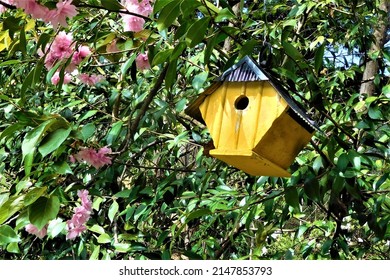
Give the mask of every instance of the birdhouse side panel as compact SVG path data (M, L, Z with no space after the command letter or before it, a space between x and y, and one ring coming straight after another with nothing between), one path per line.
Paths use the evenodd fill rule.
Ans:
M273 122L272 126L261 140L254 150L255 152L281 167L287 169L301 150L305 147L312 137L312 133L310 133L285 112L277 119Z
M288 106L284 99L280 97L280 96L274 87L267 81L260 81L258 82L251 82L250 89L253 93L257 95L258 103L257 115L255 119L257 123L251 128L256 130L255 131L253 142L253 148L257 146L257 145L272 126L274 121L285 111Z

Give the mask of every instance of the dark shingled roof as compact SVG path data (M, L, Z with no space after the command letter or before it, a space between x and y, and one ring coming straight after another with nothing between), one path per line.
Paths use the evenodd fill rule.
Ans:
M319 129L315 122L309 118L305 112L298 105L292 98L288 92L281 86L279 81L274 78L260 67L254 60L247 56L244 57L244 58L224 72L221 77L217 79L215 83L208 88L186 108L185 113L191 116L204 124L199 108L199 107L207 96L212 94L216 89L220 87L222 83L226 81L231 82L263 81L268 81L277 91L280 95L288 104L290 108L288 112L291 116L293 118L311 133L316 129L319 130Z

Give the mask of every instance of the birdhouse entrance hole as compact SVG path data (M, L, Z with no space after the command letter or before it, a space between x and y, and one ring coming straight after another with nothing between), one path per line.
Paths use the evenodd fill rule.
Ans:
M247 108L249 104L249 100L247 96L240 96L236 99L235 104L235 108L238 110L243 110Z

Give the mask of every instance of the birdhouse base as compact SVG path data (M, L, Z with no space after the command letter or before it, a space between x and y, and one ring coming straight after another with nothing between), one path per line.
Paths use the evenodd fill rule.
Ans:
M259 155L255 152L251 150L247 151L227 150L219 149L214 149L210 151L210 155L251 175L256 176L262 176L285 177L289 177L292 175L284 169L263 157Z

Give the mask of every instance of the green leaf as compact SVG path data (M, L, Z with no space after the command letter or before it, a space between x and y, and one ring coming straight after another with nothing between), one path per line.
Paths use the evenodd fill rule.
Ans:
M113 11L119 11L124 8L117 0L101 0L101 2L102 6L108 10Z
M54 171L58 174L64 175L67 174L73 174L72 170L69 165L66 161L62 161L62 162L55 163L53 166Z
M20 30L19 41L20 39L19 49L22 53L25 56L27 53L26 47L27 45L26 39L25 26L23 26Z
M158 65L166 62L170 60L169 59L173 51L173 49L169 49L158 52L156 55L155 55L152 61L152 65Z
M0 245L3 245L14 242L19 242L20 240L20 238L19 237L11 227L7 225L1 225L0 228Z
M215 22L219 22L226 21L233 19L236 17L231 11L229 8L222 8L224 9L220 10L218 14L215 18Z
M34 225L40 230L51 220L56 218L60 208L60 202L58 196L52 196L49 198L45 197L41 197L36 201L28 207L28 214L30 222Z
M18 64L22 62L19 60L8 60L6 61L5 61L1 63L0 62L0 67L11 65Z
M323 163L322 158L323 157L319 156L314 160L313 165L313 169L317 174L319 170L322 166L323 168Z
M171 54L170 59L171 62L177 59L183 52L187 47L186 43L182 42L180 42L180 43L176 45L176 46Z
M204 38L208 28L209 20L210 22L210 17L205 17L198 20L191 25L186 35L186 42L189 47L192 48L199 44Z
M25 102L26 100L26 93L28 88L32 88L33 84L33 81L35 69L32 69L23 81L20 92L21 98L20 102L22 106Z
M301 225L300 227L299 225L298 231L296 233L296 238L297 238L301 237L307 230L309 228L305 225Z
M134 222L135 222L145 213L148 208L148 206L144 204L140 204L137 208L134 213Z
M13 242L8 244L6 250L7 248L7 252L14 254L19 254L20 252L20 250L17 242Z
M93 135L94 135L95 131L96 131L96 127L95 127L94 123L89 123L85 125L84 125L81 130L81 134L84 141L85 141Z
M323 63L323 59L325 50L325 44L323 44L316 50L315 55L315 72L318 74L321 68Z
M63 231L66 227L66 222L63 222L62 219L58 218L57 219L50 221L50 222L47 229L47 234L50 238L54 238Z
M208 75L208 72L203 72L195 76L192 82L192 84L193 88L197 91L200 91L203 87L204 84L207 79Z
M42 72L44 64L44 60L43 58L39 60L35 68L34 67L33 84L34 84L39 82L41 77Z
M123 125L123 121L116 121L112 126L112 127L107 136L107 140L106 141L108 145L113 145L113 144L117 139L121 131Z
M165 85L167 89L170 89L174 84L177 78L177 60L175 60L170 62L168 67L167 72L165 79Z
M91 255L89 260L97 260L99 256L100 252L100 245L96 246L95 246L93 251Z
M244 45L241 47L240 52L240 57L243 57L247 55L251 55L252 54L255 47L258 46L258 41L255 39L251 39L247 41L246 41Z
M282 43L283 49L284 49L286 54L294 60L296 61L303 60L303 55L290 43L285 41L283 42Z
M102 234L98 237L97 242L101 244L107 243L111 243L112 239L107 233L104 233Z
M22 190L27 188L32 185L31 181L27 179L28 180L22 180L17 183L16 188L16 194L19 194Z
M299 199L298 192L296 188L297 187L287 187L285 193L285 197L286 203L292 207L297 210L299 210Z
M28 206L35 202L35 201L41 197L46 193L47 189L47 187L41 187L39 188L35 188L30 191L25 195L24 202L24 206Z
M332 193L333 191L336 196L338 194L344 189L345 185L345 179L340 176L337 176L334 180L332 186Z
M121 67L121 72L123 76L126 76L128 71L132 66L136 58L136 55L134 54L132 55L131 55L129 59L124 63L123 64Z
M133 191L129 189L124 189L126 190L123 190L115 194L114 196L118 198L128 198L130 194Z
M349 159L347 154L345 153L344 153L340 155L337 162L337 166L340 171L344 172L346 169L349 163Z
M153 13L156 13L160 11L167 5L172 2L177 1L175 0L156 0L153 6Z
M43 157L51 153L55 150L66 140L70 133L72 129L70 128L66 129L62 128L60 128L52 132L45 137L40 145L38 149L42 156Z
M108 213L108 217L111 222L113 222L114 219L119 209L119 205L116 201L115 199L109 208Z
M348 156L349 160L354 167L358 172L361 168L361 155L357 152L353 150L351 150L348 152Z
M23 205L24 195L20 195L22 196L14 196L10 198L0 206L0 224L4 223L8 219L21 209L23 208Z
M27 133L22 143L22 153L26 175L29 175L32 165L34 153L39 142L50 125L51 125L57 120L55 119L51 119L42 123L37 127L31 131Z
M304 182L304 191L307 196L312 200L318 202L321 200L320 197L320 186L317 178L315 177L311 177L313 178L307 178Z
M183 18L187 18L194 14L196 8L197 8L202 5L200 1L194 0L183 0L181 5L180 7L181 15Z
M172 25L172 24L180 14L180 5L182 1L180 0L178 1L173 1L164 6L159 15L157 21L157 27L159 31L161 31Z
M211 210L207 208L202 208L190 213L186 218L186 223L190 222L191 220L199 218L203 216L212 214Z
M384 118L381 111L378 107L370 107L368 111L368 114L371 119L376 120L384 119Z
M104 228L100 226L95 224L96 225L91 226L93 227L88 228L88 230L99 234L103 234L105 233Z
M61 61L57 62L53 67L53 68L50 69L46 76L46 82L49 84L51 84L51 80L53 76L58 70L59 67L62 66L63 62Z

